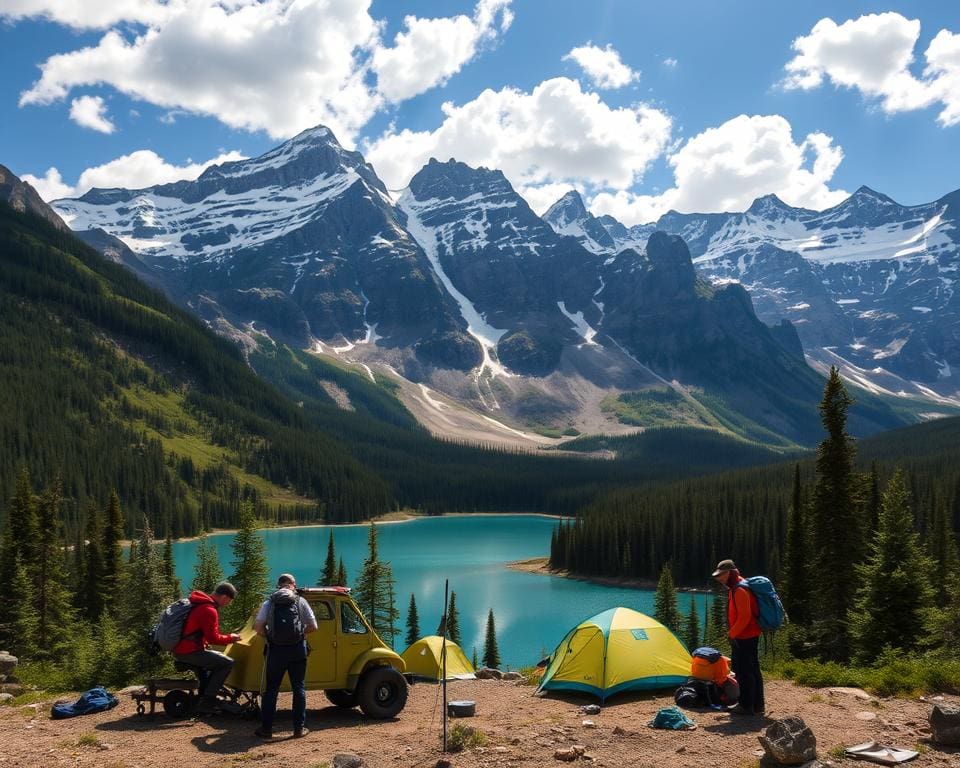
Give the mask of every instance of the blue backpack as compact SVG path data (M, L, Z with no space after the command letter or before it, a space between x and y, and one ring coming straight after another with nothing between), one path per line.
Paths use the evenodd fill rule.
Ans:
M758 623L762 632L775 631L781 628L786 618L785 610L772 582L766 576L753 576L740 583L745 586L753 593L757 600L759 613L758 618Z
M51 710L51 719L62 719L109 710L119 703L116 697L111 694L102 687L96 687L83 693L74 704L61 703L55 704Z

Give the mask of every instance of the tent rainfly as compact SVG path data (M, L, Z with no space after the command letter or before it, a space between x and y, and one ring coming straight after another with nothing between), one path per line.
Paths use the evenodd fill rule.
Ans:
M644 614L622 606L605 611L582 622L570 630L555 650L540 684L539 691L560 690L586 692L598 696L602 702L609 696L628 690L650 690L681 685L690 676L691 656L682 644L666 626Z
M434 635L421 638L407 648L401 656L406 665L406 672L419 678L438 681L442 676L442 660L441 656L444 640L440 636ZM461 648L455 643L448 639L446 643L446 661L447 679L469 679L474 677L475 670Z

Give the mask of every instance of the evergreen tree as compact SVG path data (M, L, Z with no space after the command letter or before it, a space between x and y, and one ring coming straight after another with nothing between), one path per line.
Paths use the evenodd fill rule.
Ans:
M882 501L880 490L877 462L875 460L871 462L871 469L869 477L869 487L866 510L866 528L868 535L872 537L873 534L877 529L879 522L879 517Z
M335 547L333 530L331 528L329 535L327 551L325 563L319 582L319 586L337 586L337 565L335 551Z
M105 565L103 551L101 516L96 506L92 504L88 507L82 545L84 552L80 577L79 603L82 615L92 622L97 622L104 609L104 581Z
M654 599L654 617L662 624L668 628L677 636L681 636L681 621L677 603L676 589L673 579L671 565L668 563L663 566L657 586Z
M700 644L700 626L695 597L690 595L689 609L683 627L683 639L688 649L692 653Z
M816 462L816 483L811 507L814 560L809 576L811 583L817 583L816 615L813 619L813 640L819 654L826 659L845 660L849 654L847 615L853 603L857 585L856 565L861 560L863 547L861 515L855 499L855 479L853 473L854 445L846 430L847 412L853 400L848 394L836 367L832 367L819 408L827 437L819 446ZM829 574L829 578L818 578L823 574Z
M858 567L860 586L849 616L851 642L857 659L867 663L875 660L886 647L910 652L917 650L927 635L934 595L929 578L934 566L920 544L903 472L898 469L889 482L883 496L877 530L866 562Z
M339 560L335 582L335 586L339 586L348 587L348 578L346 569L342 557Z
M118 494L114 489L110 495L105 514L103 529L103 538L102 553L104 564L102 580L102 590L104 598L104 605L110 607L115 601L124 567L122 556L121 542L124 538L125 522ZM131 542L130 555L134 555L134 546Z
M247 620L254 610L258 608L269 588L269 576L264 541L258 531L252 503L247 500L241 502L240 519L240 526L231 545L232 555L231 566L233 570L230 581L238 591L237 598L226 608L222 617L222 623L231 629L242 626Z
M37 640L38 620L37 613L30 601L22 599L17 600L11 611L6 615L11 626L11 641L9 646L18 658L27 659L33 659L39 650ZM12 586L17 596L29 595L32 590L32 586L28 571L22 562L18 553L14 558L12 571L14 575Z
M484 666L495 669L500 668L501 660L496 635L494 612L491 607L488 614L485 637L485 642L483 654L483 662Z
M38 528L40 532L35 548L35 562L28 572L32 582L31 603L36 614L36 630L34 656L37 660L59 659L72 633L73 616L71 594L68 587L63 548L60 533L60 508L62 500L62 482L58 476L43 495L38 506Z
M380 560L378 546L378 533L375 523L370 523L368 535L368 556L364 563L358 578L355 594L356 601L365 615L372 628L390 644L397 633L396 622L399 616L394 599L394 579L392 569L389 562Z
M182 592L182 586L179 580L176 576L173 549L172 537L169 528L168 528L163 551L163 568L164 576L167 581L168 588L168 592L172 595L179 597Z
M927 549L935 564L932 574L933 584L936 591L936 605L947 606L952 595L952 581L955 575L960 575L960 557L958 553L956 537L951 527L947 512L941 505L937 504L933 509L927 539Z
M459 621L459 614L456 602L456 595L455 591L451 591L447 613L447 637L455 643L459 645L461 642L461 637Z
M22 467L17 479L15 493L7 511L5 528L9 529L14 548L13 554L19 557L23 566L29 571L36 559L40 533L37 512L37 500L33 492L27 467Z
M705 634L705 644L722 651L727 651L728 645L727 594L724 588L717 585L709 602L709 622L710 632Z
M800 466L796 463L794 471L793 488L787 523L786 558L782 587L784 606L791 619L791 625L807 626L810 620L809 601L811 596L808 575L810 571L811 556L800 476Z
M411 592L406 623L406 631L405 642L408 647L415 643L420 637L419 617L414 594Z
M224 579L224 575L215 544L210 540L206 534L202 534L199 538L195 556L196 560L194 567L194 576L190 589L211 593L217 584Z

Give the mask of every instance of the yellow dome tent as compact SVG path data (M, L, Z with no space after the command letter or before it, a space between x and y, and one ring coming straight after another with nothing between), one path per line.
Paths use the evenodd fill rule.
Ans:
M628 690L647 690L678 686L688 679L691 667L691 655L668 628L649 616L623 606L607 610L580 623L567 634L556 649L540 683L539 691L562 690L592 693L603 701L611 695Z
M432 680L440 680L442 676L442 660L443 638L435 635L422 638L408 647L401 656L406 665L406 672L420 678ZM473 679L475 670L459 646L448 639L446 643L446 663L447 679Z

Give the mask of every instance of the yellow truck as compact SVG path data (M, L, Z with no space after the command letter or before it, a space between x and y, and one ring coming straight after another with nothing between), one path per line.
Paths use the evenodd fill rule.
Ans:
M373 630L344 587L301 588L298 593L308 601L316 616L318 629L307 637L309 652L305 682L307 690L323 690L331 703L339 707L351 708L358 705L367 716L381 719L394 717L405 707L408 691L404 661ZM254 632L254 614L239 632L240 640L226 647L223 652L236 661L221 693L224 708L251 716L259 714L258 699L264 688L265 640ZM185 717L196 702L197 682L192 680L150 679L137 699L139 715L145 713L145 703L162 702L165 712L174 717ZM195 668L179 662L174 665L179 671L200 672ZM290 691L289 682L285 676L282 691Z

